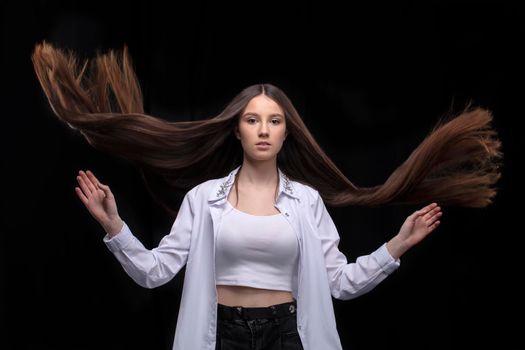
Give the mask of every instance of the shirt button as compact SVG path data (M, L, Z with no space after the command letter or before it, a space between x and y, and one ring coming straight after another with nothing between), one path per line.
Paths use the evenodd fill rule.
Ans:
M289 213L286 212L285 215L288 216L289 216Z

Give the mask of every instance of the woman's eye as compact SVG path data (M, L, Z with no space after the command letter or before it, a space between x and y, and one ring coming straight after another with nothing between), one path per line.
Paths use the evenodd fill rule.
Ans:
M256 122L257 120L254 118L248 118L247 121L250 124L252 124L252 122ZM273 119L272 122L274 124L279 124L281 121L278 119Z

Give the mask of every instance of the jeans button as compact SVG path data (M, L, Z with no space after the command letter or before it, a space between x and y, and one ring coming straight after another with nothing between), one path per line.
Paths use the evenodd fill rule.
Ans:
M292 313L292 315L295 311L295 306L294 305L290 305L289 308L290 313Z

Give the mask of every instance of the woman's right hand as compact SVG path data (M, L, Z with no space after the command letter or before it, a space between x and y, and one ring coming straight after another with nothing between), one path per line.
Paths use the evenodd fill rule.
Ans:
M123 223L119 216L115 199L109 187L109 186L101 184L91 171L84 172L82 169L77 177L80 187L75 187L75 191L92 216L99 222L110 236L114 236L121 230Z

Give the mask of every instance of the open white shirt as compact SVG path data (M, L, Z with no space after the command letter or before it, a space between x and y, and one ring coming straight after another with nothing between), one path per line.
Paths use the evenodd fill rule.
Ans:
M174 350L196 349L215 350L217 319L217 295L215 277L215 243L223 212L227 207L227 198L240 165L224 177L206 181L196 186L186 193L169 234L162 238L157 248L149 250L132 234L126 223L118 234L111 239L107 234L103 240L131 278L140 285L147 288L153 288L169 282L186 263L186 270L173 347ZM294 280L292 293L297 302L297 318L298 332L305 350L323 350L342 349L336 326L335 316L331 297L343 300L354 298L371 290L399 266L399 259L395 260L388 252L385 243L372 253L358 258L356 262L348 263L346 256L338 249L339 234L317 190L307 185L289 179L279 168L279 191L275 206L291 224L298 239L300 249L298 278Z

